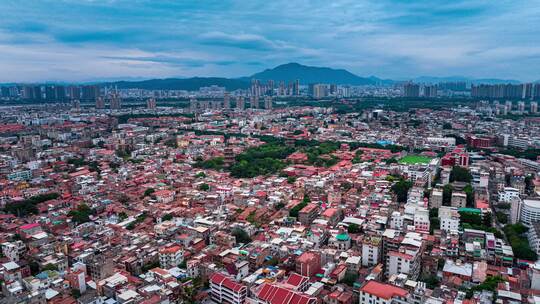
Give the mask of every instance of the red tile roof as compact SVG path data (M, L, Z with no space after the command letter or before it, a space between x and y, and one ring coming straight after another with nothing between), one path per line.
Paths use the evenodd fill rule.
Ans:
M296 273L292 273L287 280L287 282L286 283L293 286L299 286L303 284L304 282L309 281L309 278L298 274Z
M20 229L25 230L31 229L36 227L41 226L37 223L30 223L32 224L27 224L20 227Z
M306 295L289 290L282 287L277 286L264 283L257 296L261 300L269 304L313 304L317 302L316 298L312 298Z
M406 297L408 294L407 290L401 288L393 285L378 282L374 280L370 281L361 288L360 291L373 295L379 298L382 298L387 300L396 297Z
M247 289L247 287L241 284L235 282L221 273L215 273L211 276L210 280L212 283L223 286L224 287L235 292L239 292L243 289Z

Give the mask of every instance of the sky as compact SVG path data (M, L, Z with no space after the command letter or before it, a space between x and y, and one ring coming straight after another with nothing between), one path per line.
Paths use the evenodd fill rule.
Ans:
M245 76L289 62L346 69L360 76L374 76L392 79L410 79L421 76L463 76L475 78L496 78L529 81L540 80L540 1L456 0L269 0L185 0L181 1L141 0L0 0L0 82L78 81L203 76L238 77Z

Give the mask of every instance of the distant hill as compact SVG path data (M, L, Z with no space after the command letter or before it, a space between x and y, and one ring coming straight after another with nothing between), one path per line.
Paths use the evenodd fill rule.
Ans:
M123 89L135 88L151 90L183 90L194 91L202 87L214 85L224 87L228 90L245 89L249 87L249 83L239 79L232 79L216 77L194 77L185 79L179 78L155 79L139 81L120 81L104 83L103 85L112 86L116 86Z
M273 80L277 82L281 81L290 82L298 79L301 84L318 83L360 85L376 84L379 79L377 78L366 78L358 76L343 69L334 69L326 67L319 67L307 66L296 63L289 63L287 64L280 65L272 69L267 69L263 71L240 79L247 81L251 79L257 79L263 81Z

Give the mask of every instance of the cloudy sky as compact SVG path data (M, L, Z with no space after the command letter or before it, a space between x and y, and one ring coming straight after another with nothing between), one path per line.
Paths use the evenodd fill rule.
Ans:
M454 0L321 0L248 0L230 1L182 0L175 1L143 0L0 0L0 82L18 81L83 81L106 78L133 78L207 76L244 76L288 62L347 69L361 76L375 75L384 78L405 79L420 76L448 76L459 75L478 78L499 78L529 81L540 79L540 1Z

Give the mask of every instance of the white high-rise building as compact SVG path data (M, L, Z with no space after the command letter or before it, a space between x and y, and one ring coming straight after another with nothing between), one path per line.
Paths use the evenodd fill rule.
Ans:
M526 226L531 228L532 224L532 223L540 221L540 200L524 199L521 208L520 216L520 220L518 220Z

